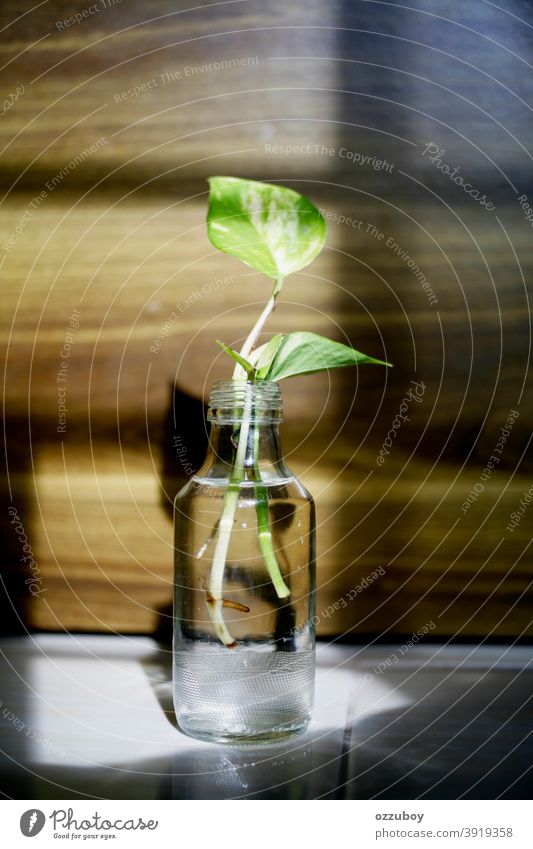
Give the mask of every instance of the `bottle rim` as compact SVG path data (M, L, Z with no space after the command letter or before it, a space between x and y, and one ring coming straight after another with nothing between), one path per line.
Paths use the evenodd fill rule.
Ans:
M221 379L214 382L209 398L208 421L222 423L241 422L246 412L250 421L282 421L282 399L278 382L260 380L253 382L246 380Z

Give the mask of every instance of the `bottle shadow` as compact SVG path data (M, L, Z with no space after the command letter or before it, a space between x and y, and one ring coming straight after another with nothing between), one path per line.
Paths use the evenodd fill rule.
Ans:
M202 400L191 395L175 384L171 384L169 390L169 400L164 420L161 450L161 503L166 514L172 519L174 497L187 481L202 465L207 451L208 441L207 406Z
M164 641L158 643L156 650L148 657L141 662L148 681L166 719L175 729L179 731L173 704L172 681L172 651L170 643Z

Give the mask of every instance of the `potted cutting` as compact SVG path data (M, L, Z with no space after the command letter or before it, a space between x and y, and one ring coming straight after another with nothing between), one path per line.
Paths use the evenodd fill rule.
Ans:
M389 365L349 346L310 332L275 333L265 340L262 333L282 293L287 276L307 266L322 249L327 231L323 216L307 198L287 187L231 177L217 176L209 179L208 237L216 248L235 257L267 277L267 294L264 307L239 351L217 340L234 365L231 379L215 382L210 397L208 418L211 424L208 454L203 465L175 498L175 568L173 674L174 705L180 729L194 737L219 742L245 743L272 742L304 731L309 721L313 704L315 647L315 516L313 498L284 463L278 434L282 411L279 383L290 377L363 364Z

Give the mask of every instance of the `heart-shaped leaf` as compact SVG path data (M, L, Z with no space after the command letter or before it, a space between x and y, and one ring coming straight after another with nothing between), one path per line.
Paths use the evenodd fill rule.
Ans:
M368 356L351 347L310 332L294 332L284 336L266 373L262 375L263 379L275 381L298 375L309 374L330 369L358 365L364 363L386 365L391 364Z
M325 240L326 226L325 221L318 209L306 198L294 190L281 186L232 177L217 176L209 178L210 193L207 221L209 239L217 249L237 257L246 264L276 280L301 269L310 263L320 251Z

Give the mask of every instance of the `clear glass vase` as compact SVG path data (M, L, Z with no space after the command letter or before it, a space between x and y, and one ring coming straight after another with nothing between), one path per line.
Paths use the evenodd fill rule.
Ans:
M226 380L215 383L210 399L209 417L211 427L209 451L202 467L175 497L175 578L173 668L174 705L180 730L191 736L211 741L240 743L270 742L302 732L309 722L313 703L315 652L315 526L313 499L287 467L281 457L278 428L281 417L281 397L277 383Z

